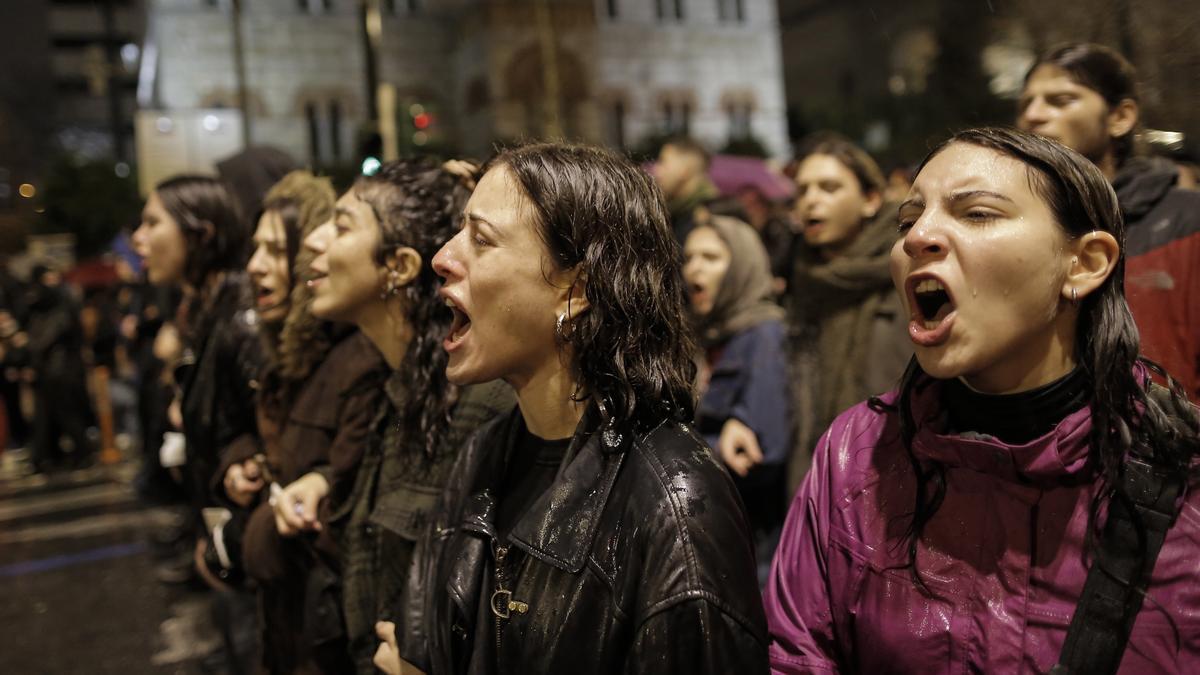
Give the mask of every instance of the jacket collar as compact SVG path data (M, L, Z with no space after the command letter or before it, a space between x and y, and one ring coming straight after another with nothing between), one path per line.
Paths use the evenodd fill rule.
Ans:
M535 501L513 527L508 537L511 543L536 558L570 573L575 573L582 569L595 538L598 526L627 449L632 441L628 432L620 433L615 447L609 448L604 443L597 410L592 406L583 416L552 486ZM505 463L505 451L511 447L521 427L520 412L518 407L491 435L490 447L476 464L476 469L468 484L473 486L465 501L460 523L463 529L494 537L495 489Z
M1010 445L987 435L945 433L945 418L938 403L940 384L935 381L923 387L920 383L914 393L912 405L918 429L912 441L912 449L918 459L936 461L946 466L959 467L995 476L1011 482L1045 488L1091 478L1093 467L1089 461L1091 425L1091 408L1086 406L1067 415L1049 432L1024 444Z

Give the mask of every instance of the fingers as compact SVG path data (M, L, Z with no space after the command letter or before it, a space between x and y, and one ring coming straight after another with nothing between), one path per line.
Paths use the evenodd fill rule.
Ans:
M741 448L744 453L752 462L751 466L759 464L763 461L763 454L755 434L751 431L747 429L747 435L743 438Z
M247 460L241 464L243 475L249 480L255 480L261 478L261 468L258 462L252 459L251 460Z
M279 499L276 508L277 515L283 519L292 530L299 531L307 528L307 522L302 513L302 501L295 484L284 490Z
M378 621L375 625L375 631L378 638L391 646L395 647L396 643L395 630L395 623L388 621Z
M320 499L320 495L314 490L305 490L300 496L300 508L296 509L299 511L305 527L316 530L320 530L321 526L317 518L317 511Z

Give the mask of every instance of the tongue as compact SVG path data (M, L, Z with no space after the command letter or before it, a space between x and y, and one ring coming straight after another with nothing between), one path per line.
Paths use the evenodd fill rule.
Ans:
M944 302L939 308L937 312L931 320L939 323L947 317L954 309L951 302Z

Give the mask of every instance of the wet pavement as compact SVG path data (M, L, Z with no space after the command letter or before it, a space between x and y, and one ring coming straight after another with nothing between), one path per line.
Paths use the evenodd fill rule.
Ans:
M153 538L176 518L168 509L146 507L138 502L129 483L135 470L128 464L87 469L44 476L28 476L11 451L0 456L0 606L0 673L7 675L76 673L105 674L225 673L221 666L207 667L202 656L216 650L220 641L211 624L211 594L193 587L163 584L156 575L163 549Z

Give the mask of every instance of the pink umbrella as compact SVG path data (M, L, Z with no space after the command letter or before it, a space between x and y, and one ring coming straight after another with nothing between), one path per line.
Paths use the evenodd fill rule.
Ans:
M783 201L791 198L794 193L794 184L786 177L776 172L761 158L718 154L711 157L709 176L722 195L732 195L747 187L755 188L771 201Z

